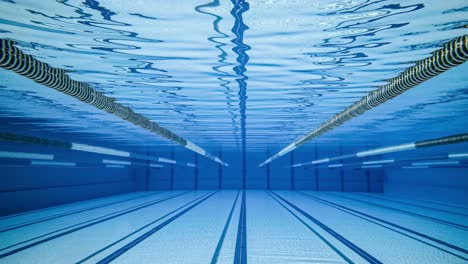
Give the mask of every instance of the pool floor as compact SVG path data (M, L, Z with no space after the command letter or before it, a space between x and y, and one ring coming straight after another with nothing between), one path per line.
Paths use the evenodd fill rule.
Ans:
M468 206L424 200L415 200L387 194L298 191L263 191L257 190L181 191L141 192L84 201L0 218L0 263L235 263L464 263L468 261Z

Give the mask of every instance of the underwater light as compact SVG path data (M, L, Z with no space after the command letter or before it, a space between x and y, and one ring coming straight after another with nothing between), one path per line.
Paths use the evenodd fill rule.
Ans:
M459 164L459 161L448 161L446 162L413 162L412 165L415 166L419 166L436 165L455 165Z
M158 162L173 164L176 164L176 161L174 160L163 158L158 158Z
M192 163L187 163L185 164L189 167L196 167L196 165Z
M148 166L152 167L159 168L165 167L163 165L159 164L151 164Z
M309 163L312 164L317 164L329 162L331 160L328 158L325 159L315 160Z
M108 155L126 157L130 157L130 153L129 152L117 150L109 148L88 145L76 143L72 143L71 148L69 149L80 151L89 152Z
M402 166L402 168L407 169L426 169L429 167L427 166Z
M30 153L20 152L16 152L0 151L0 158L8 158L27 159L31 159L48 160L52 160L54 159L54 155L50 154Z
M48 161L42 161L32 160L31 163L31 165L40 166L40 165L55 166L76 166L76 163L74 162L66 162Z
M332 168L343 167L343 164L331 164L333 165L328 165L329 168Z
M389 153L407 150L413 149L416 147L415 143L407 143L409 144L405 144L393 146L382 148L375 149L367 151L364 151L356 153L357 158L358 157L362 157L380 154Z
M389 160L385 160L369 161L365 161L361 163L364 165L376 164L385 163L392 163L395 161L392 159L387 159Z
M380 168L383 166L381 165L365 165L361 166L361 168Z
M104 159L103 158L102 163L109 164L125 165L131 165L132 163L128 161L113 160L105 159Z
M457 153L455 154L448 154L448 158L468 158L468 153Z
M105 165L106 168L124 168L126 167L122 165L118 165L110 164L109 165Z
M305 165L302 163L298 163L300 164L295 164L290 167L299 167Z

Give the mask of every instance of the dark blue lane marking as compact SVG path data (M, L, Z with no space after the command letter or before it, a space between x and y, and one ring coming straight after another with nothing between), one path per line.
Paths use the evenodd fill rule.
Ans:
M104 207L116 204L130 201L154 195L156 195L156 193L151 193L153 194L148 194L128 199L112 202L107 203L90 207L76 210L50 216L48 216L19 224L14 225L5 227L5 228L0 229L0 233L28 226L39 223L58 218L87 211Z
M354 262L350 259L348 257L332 244L325 238L321 235L318 232L305 222L296 214L284 205L282 201L279 200L275 197L269 192L268 194L285 209L304 225L317 236L329 247L336 253L346 261L347 263L354 264Z
M234 260L233 263L236 264L246 264L247 262L247 253L246 220L246 205L245 190L243 190L241 205L241 209L240 214L238 228L236 244Z
M170 211L170 212L147 224L132 232L110 244L106 246L86 257L76 263L76 264L80 264L85 262L104 251L119 243L123 241L129 237L154 224L172 214L200 200L209 195L210 194L205 194L181 206L174 210Z
M283 201L291 207L313 222L345 245L359 255L370 263L376 263L383 264L383 263L362 249L356 245L339 234L335 231L312 216L303 210L298 207L277 194L273 192L272 194L274 195Z
M100 264L109 263L111 262L123 254L143 241L155 233L175 220L186 213L200 204L205 201L217 192L213 192L180 212L170 218L147 232L143 234L129 243L115 251L103 259L96 263Z
M231 209L226 223L224 227L220 238L217 245L211 261L211 264L216 264L220 252L226 235L232 218L234 210L236 206L239 195L239 191L238 191L234 201Z
M396 203L404 204L417 207L426 208L432 210L449 213L452 214L460 215L464 216L468 216L468 214L457 212L452 211L438 208L433 207L410 202L397 200L386 197L381 197L370 195L368 195L360 193L356 193L356 195L359 195L368 198L372 199L376 199L393 202Z
M329 206L333 206L342 211L347 212L338 208L340 208L348 210L355 213L372 219L386 224L405 231L412 234L419 236L432 241L448 247L466 254L468 253L468 250L462 248L441 240L432 237L410 229L399 225L365 213L343 206L323 199L304 193L300 193L303 195L310 198L329 205ZM464 257L454 254L450 252L437 247L439 249L458 257L465 259Z
M116 212L111 213L97 218L91 219L81 223L76 224L63 228L23 241L9 246L4 248L0 249L2 251L43 237L46 237L40 240L31 243L17 248L5 253L0 254L0 258L2 258L15 254L19 252L43 243L54 239L74 232L109 220L113 219L120 216L125 215L130 213L153 205L188 193L189 192L184 193L175 195L162 198L152 202L132 207ZM57 234L47 237L53 233L58 233ZM60 233L56 232L64 231L63 230L68 230ZM69 229L73 227L76 228Z
M388 206L377 204L378 203L369 202L358 199L335 194L329 193L330 195L350 200L358 201L359 202L369 204L374 206L379 207L409 215L429 220L435 222L447 225L465 230L468 229L468 226L463 225L440 219L408 211Z

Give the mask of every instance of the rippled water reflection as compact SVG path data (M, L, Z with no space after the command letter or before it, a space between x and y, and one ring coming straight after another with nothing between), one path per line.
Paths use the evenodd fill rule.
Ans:
M467 33L468 10L466 1L303 1L243 1L152 1L134 0L131 5L123 2L86 0L82 1L0 1L0 37L14 39L23 50L56 67L70 70L72 78L92 84L96 88L174 132L211 150L226 149L249 151L281 148L300 137L403 70L415 61L426 57L447 40ZM380 145L382 136L392 133L392 141L399 142L444 135L449 131L460 134L468 124L463 117L467 108L467 65L462 65L317 139L318 144L351 144ZM0 70L2 76L0 104L1 116L32 118L40 130L73 133L95 140L108 140L133 145L166 145L171 143L155 137L151 142L139 138L148 133L86 105L26 80L4 70ZM442 125L434 128L434 121Z

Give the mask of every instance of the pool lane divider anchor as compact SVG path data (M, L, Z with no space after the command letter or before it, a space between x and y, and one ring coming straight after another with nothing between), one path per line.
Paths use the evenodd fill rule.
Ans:
M0 39L0 67L13 71L38 83L71 96L81 101L94 106L97 108L105 111L155 134L159 135L199 154L226 166L229 166L219 158L207 152L207 151L193 143L179 136L167 129L139 114L134 112L131 108L115 102L116 99L105 95L92 87L87 83L74 80L69 77L66 70L55 68L46 63L40 61L36 59L31 55L23 53L20 49L15 46L16 42L6 39Z
M303 145L313 139L341 125L347 121L385 102L426 81L448 70L465 62L468 58L468 35L464 35L456 38L448 42L440 49L432 53L430 57L417 61L414 66L409 67L396 77L388 80L388 84L379 87L353 104L334 116L324 123L297 141L292 143L259 165L260 167Z
M307 165L317 165L337 160L341 160L351 158L358 158L377 155L381 154L397 152L421 148L461 143L468 142L468 133L463 134L452 135L444 137L403 144L368 150L359 152L352 154L316 160L310 162L294 164L292 167L299 167ZM462 154L449 154L446 158L463 158L465 154L461 153Z

